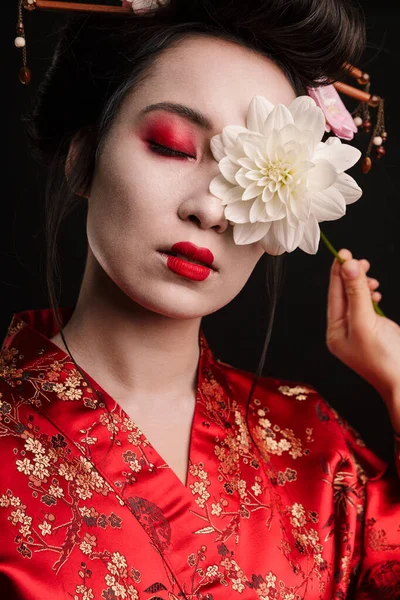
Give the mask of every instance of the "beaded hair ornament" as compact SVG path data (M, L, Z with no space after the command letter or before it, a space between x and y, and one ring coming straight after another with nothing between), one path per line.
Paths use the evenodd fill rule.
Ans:
M347 74L354 78L361 88L355 87L341 81L337 81L332 85L326 85L314 88L308 88L308 93L323 111L326 119L326 131L334 133L337 137L347 140L353 139L355 133L361 130L370 136L361 165L362 173L368 173L372 166L372 158L380 159L387 153L384 146L387 139L384 116L384 99L370 92L371 84L369 74L351 65L346 65ZM71 12L117 14L123 15L136 14L144 14L148 11L167 3L170 0L120 0L121 6L79 3L60 0L18 0L18 17L16 28L15 46L21 50L23 65L19 72L19 79L22 84L26 85L30 83L32 76L31 71L27 65L27 53L25 31L23 19L23 11L43 10ZM344 104L338 92L359 101L355 109L350 113ZM376 116L375 125L372 124L371 109L376 109Z

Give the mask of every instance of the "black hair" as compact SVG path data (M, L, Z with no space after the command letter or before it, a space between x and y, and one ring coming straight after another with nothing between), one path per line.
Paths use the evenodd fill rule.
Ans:
M33 109L25 121L33 148L49 167L45 210L47 252L46 275L49 302L59 326L60 333L67 348L59 318L55 280L57 272L57 236L61 223L81 201L74 192L85 190L90 184L101 145L125 95L148 77L158 56L169 47L192 35L205 35L235 42L273 60L287 76L297 95L307 94L307 88L330 83L345 76L349 64L358 64L365 46L365 26L363 13L348 0L171 0L143 15L116 15L94 14L70 18L62 29L52 63L39 88ZM266 263L270 301L268 322L262 354L249 395L249 402L257 380L262 372L271 335L282 275L283 256L267 256ZM65 166L71 140L80 134L79 157L74 164L67 182L65 175Z

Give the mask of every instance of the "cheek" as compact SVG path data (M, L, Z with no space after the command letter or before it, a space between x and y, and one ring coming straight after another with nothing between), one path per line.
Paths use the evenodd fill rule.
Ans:
M99 164L94 178L91 193L91 200L93 211L100 220L111 230L117 229L121 233L133 227L141 227L155 218L162 210L162 204L165 199L165 189L154 175L154 171L149 168L144 161L136 161L130 160L131 153L118 156L117 152L107 160L106 155Z
M237 293L242 289L248 280L260 259L264 254L263 249L257 244L253 244L248 246L237 246L234 248L235 252L233 254L228 273L228 277L229 281L228 285L230 289Z
M235 258L235 267L239 275L240 273L247 278L252 272L261 258L265 253L264 251L258 243L254 243L249 245L235 246L235 248L237 251Z

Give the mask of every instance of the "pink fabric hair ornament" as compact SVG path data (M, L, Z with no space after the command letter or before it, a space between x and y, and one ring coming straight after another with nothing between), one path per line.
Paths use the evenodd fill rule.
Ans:
M358 129L351 114L347 109L338 93L333 85L328 85L315 88L308 88L308 94L317 104L323 110L326 120L326 132L333 132L336 136L346 140L352 140Z

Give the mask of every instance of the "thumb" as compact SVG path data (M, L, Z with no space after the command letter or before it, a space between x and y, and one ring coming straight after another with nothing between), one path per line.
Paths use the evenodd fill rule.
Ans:
M355 326L365 326L366 319L370 319L375 314L371 298L371 294L369 289L367 277L358 260L352 259L344 262L342 266L342 273L344 285L348 302L349 314L349 322Z

